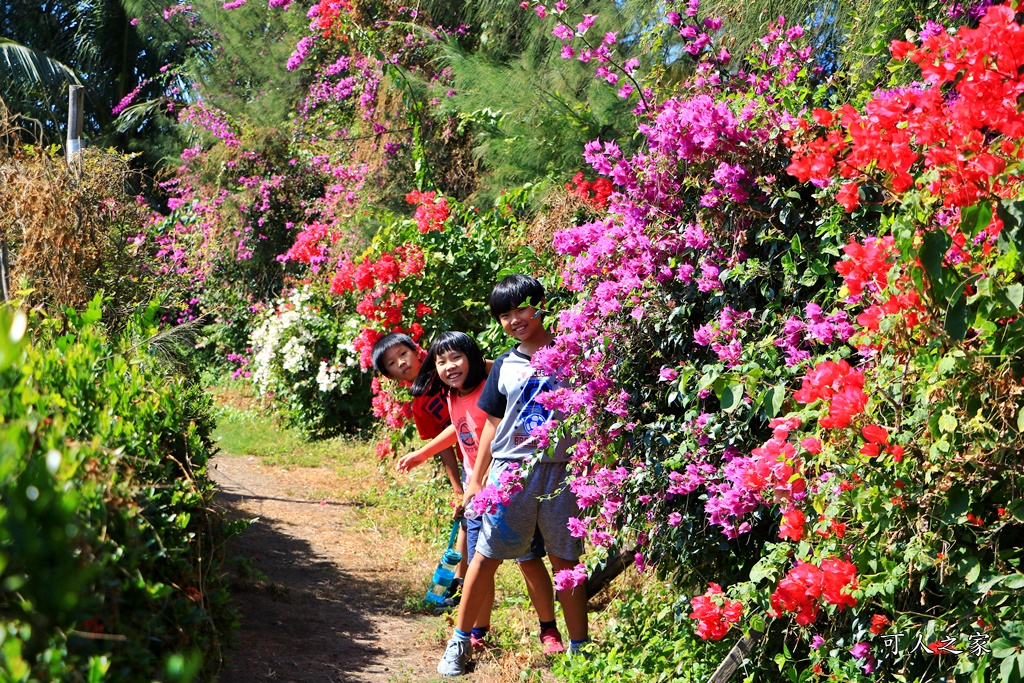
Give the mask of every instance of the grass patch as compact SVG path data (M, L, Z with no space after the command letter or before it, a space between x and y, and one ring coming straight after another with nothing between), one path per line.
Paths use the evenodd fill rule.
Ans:
M447 542L451 521L453 492L439 465L427 463L406 476L395 471L395 459L378 460L373 443L365 438L338 438L313 442L307 441L296 431L282 425L252 403L242 406L238 400L223 400L223 391L215 393L218 403L218 425L214 435L221 450L230 455L259 457L264 465L283 468L326 467L339 475L338 489L316 490L314 498L343 499L358 505L357 528L379 534L385 541L403 549L400 558L409 578L398 587L400 599L407 611L434 614L423 598L435 566ZM533 681L549 683L560 679L552 671L552 661L544 657L539 642L538 618L526 593L525 583L515 563L509 560L500 567L496 577L496 599L491 621L493 647L477 659L504 681ZM427 645L440 657L453 627L455 612L437 616L432 627L422 633ZM599 634L608 615L591 613L591 634ZM564 639L568 642L560 607L556 603L556 613ZM554 670L567 671L566 665L557 664Z
M220 405L217 411L217 426L212 435L220 450L231 455L243 455L259 457L264 465L284 468L301 467L350 466L371 457L372 448L363 440L348 438L339 438L322 441L307 441L297 431L284 427L273 417L247 410L241 410L228 405Z

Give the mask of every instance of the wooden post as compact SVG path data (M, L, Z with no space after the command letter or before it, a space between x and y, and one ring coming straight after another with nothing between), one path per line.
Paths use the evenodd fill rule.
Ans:
M84 86L78 85L69 85L68 125L66 152L66 160L69 166L75 165L79 158L82 147L81 139L83 127Z
M2 283L2 290L4 302L9 302L10 298L9 283L9 278L8 250L6 241L0 241L0 283Z
M592 598L602 590L628 566L633 562L635 550L620 551L612 550L605 561L595 569L593 573L588 576L586 583L586 591L588 599Z
M751 630L750 635L742 637L727 655L723 661L706 683L725 683L730 680L743 663L747 659L757 643L764 634L758 631Z

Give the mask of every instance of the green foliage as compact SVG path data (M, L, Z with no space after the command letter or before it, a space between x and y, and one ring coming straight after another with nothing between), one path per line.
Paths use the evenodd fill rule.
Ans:
M424 331L424 341L431 340L446 331L457 330L474 335L487 357L495 357L506 350L508 339L491 317L487 301L494 284L507 272L536 273L541 263L539 256L523 242L535 194L543 190L543 186L530 185L504 192L488 210L469 204L452 203L450 216L443 230L420 231L415 220L395 219L381 226L363 258L372 262L382 255L403 245L413 245L423 251L425 261L422 274L400 280L394 288L411 304L422 303L432 310L419 321Z
M7 343L0 372L0 501L0 660L13 681L136 681L168 676L167 680L190 680L199 666L207 677L220 667L220 651L233 620L220 571L219 548L230 529L210 508L212 488L204 469L213 448L208 436L212 427L209 398L195 385L171 375L142 347L131 349L129 338L153 336L156 306L135 318L121 338L109 340L97 326L101 301L97 298L82 315L71 314L70 330L61 334L49 320L35 320L33 342L14 355Z
M268 129L286 124L302 95L302 88L307 84L285 68L289 56L301 36L305 34L309 21L298 7L289 11L271 7L264 3L250 3L232 10L223 9L223 3L210 0L197 0L193 5L208 33L204 48L192 51L182 69L198 83L206 100L232 116L243 118Z
M566 682L607 681L611 683L699 683L707 680L731 647L732 643L709 643L696 638L689 624L689 596L681 593L670 584L646 580L639 587L626 591L606 608L611 614L599 640L588 648L584 656L562 658L554 661L553 672Z
M478 42L469 49L453 40L444 45L440 61L452 71L452 96L441 98L436 112L453 117L473 136L474 154L481 160L479 202L490 201L507 188L548 178L563 182L580 170L584 145L594 139L615 140L629 151L636 123L631 111L636 105L615 96L615 91L602 81L594 80L592 66L560 57L561 42L550 35L550 26L514 2L498 2L473 5L482 27ZM619 30L626 35L617 46L616 58L623 61L636 55L649 63L651 43L643 36L643 26L655 9L653 2L613 3L590 3L586 11L599 16L591 32L602 37L606 31ZM495 18L505 13L513 15L512 23L500 22Z

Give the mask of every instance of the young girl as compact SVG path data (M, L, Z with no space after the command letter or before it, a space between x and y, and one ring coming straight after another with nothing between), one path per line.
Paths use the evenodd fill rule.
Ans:
M412 386L411 392L413 396L439 391L446 399L452 424L430 442L400 459L397 466L400 472L408 472L445 448L457 443L463 457L463 485L468 482L476 462L480 435L487 418L487 414L476 405L485 385L490 365L473 339L463 332L447 332L439 337L430 347ZM537 534L529 557L518 560L532 601L543 624L554 619L554 595L550 576L543 561L544 551L542 538ZM481 517L465 519L458 543L465 564L469 564L475 553L477 540L482 524ZM474 617L471 639L474 648L481 649L488 630L494 595L492 586L489 598L485 596L479 614Z

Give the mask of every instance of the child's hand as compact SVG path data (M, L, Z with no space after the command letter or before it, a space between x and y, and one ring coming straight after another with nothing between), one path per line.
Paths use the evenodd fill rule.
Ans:
M421 451L417 450L410 453L400 458L397 464L398 472L407 473L424 462L430 457Z
M462 504L464 508L468 508L474 496L479 492L481 487L471 479L468 483L463 496L463 500Z

